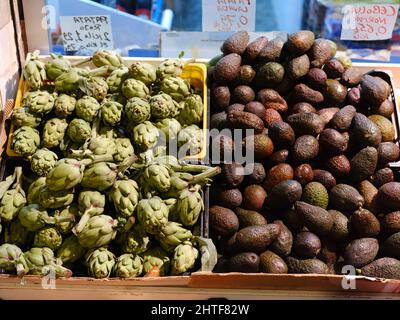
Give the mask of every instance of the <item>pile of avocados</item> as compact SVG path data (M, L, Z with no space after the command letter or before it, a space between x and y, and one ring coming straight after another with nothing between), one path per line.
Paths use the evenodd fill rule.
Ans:
M352 65L348 58L335 58L336 44L326 39L316 39L311 31L300 31L289 35L287 40L260 37L250 42L248 32L238 32L229 37L221 47L222 54L209 62L211 106L211 128L220 129L220 134L212 139L212 146L218 146L221 158L234 151L254 154L254 163L242 163L224 160L222 172L212 187L209 214L211 236L217 245L219 256L214 272L258 272L280 274L291 273L342 274L343 267L351 265L358 274L367 276L400 279L400 185L390 164L399 161L400 151L396 141L396 131L392 119L394 109L390 85L382 78L363 73ZM234 129L242 131L243 137L235 140Z

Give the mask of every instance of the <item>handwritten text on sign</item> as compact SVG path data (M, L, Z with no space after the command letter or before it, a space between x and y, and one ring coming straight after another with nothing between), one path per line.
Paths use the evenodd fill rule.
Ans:
M354 5L345 5L343 8L343 14L341 38L343 40L354 40L359 41L380 40L391 39L399 8L399 5L391 5L387 4L383 5L370 5L356 4Z
M114 49L110 16L103 15L105 16L61 16L60 19L61 26L65 51L75 51L86 48L95 50L100 49Z
M202 5L202 23L203 31L218 31L222 32L237 31L255 31L255 16L256 0L203 0Z

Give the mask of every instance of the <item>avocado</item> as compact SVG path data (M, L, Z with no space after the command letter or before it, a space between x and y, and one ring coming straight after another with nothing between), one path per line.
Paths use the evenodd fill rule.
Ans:
M361 93L359 87L355 87L353 88L352 88L348 91L346 99L346 103L353 106L359 106L359 105L361 101Z
M294 179L298 181L300 184L304 185L310 182L314 179L314 173L312 167L308 164L302 164L295 168L294 175Z
M324 123L321 118L317 114L313 113L299 113L288 116L287 121L293 129L297 136L305 135L309 135L316 136L322 132L324 128Z
M310 60L311 67L316 68L320 68L327 62L335 56L337 48L336 44L333 41L325 39L320 38L315 40L309 52Z
M379 188L385 184L394 181L394 174L392 169L387 167L386 167L376 171L372 178L372 181L374 185L378 188Z
M346 138L340 133L334 129L328 128L322 131L319 137L319 142L324 151L325 151L330 154L334 155L338 155L343 153L347 150L348 144L348 142Z
M395 130L393 125L392 122L383 116L375 114L370 116L369 115L368 119L375 123L381 132L382 136L382 142L392 142L395 138Z
M316 109L310 104L306 102L299 102L295 104L291 107L290 114L303 113L317 113Z
M390 258L384 257L386 258L380 258L361 268L361 275L372 277L392 279L400 279L400 261L394 258Z
M390 119L394 111L394 105L392 101L388 99L386 99L386 100L382 102L382 104L377 107L373 108L372 109L374 113L381 115L389 119Z
M263 104L257 101L251 101L246 104L244 109L243 111L252 113L254 114L264 121L265 117L266 110ZM281 116L279 115L281 114L277 113L279 117Z
M296 57L289 61L289 62L286 68L288 75L292 80L296 80L306 75L308 72L310 68L310 62L308 57L305 53L303 55Z
M376 169L378 161L378 154L377 150L373 147L366 147L358 152L350 161L351 170L350 173L351 179L356 182L358 182L369 178L372 176Z
M267 224L267 220L265 219L263 215L262 215L256 211L248 210L240 208L236 208L236 214L239 220L240 227L243 228L250 226L256 226L265 225Z
M265 111L263 119L264 123L267 128L270 128L274 123L278 122L282 122L282 118L278 111L275 110L271 108L267 108L269 109L264 109Z
M247 62L255 62L259 55L262 49L267 45L268 41L267 37L264 36L260 36L253 41L248 44L246 49L243 55L244 60Z
M382 246L382 250L384 255L390 257L398 259L400 259L400 232L397 232L388 237L384 242Z
M319 68L311 68L305 77L305 83L311 88L315 90L322 90L325 86L326 81L328 77L324 70L323 70Z
M349 221L350 225L351 234L356 236L360 238L367 237L377 237L380 232L380 225L379 221L372 212L366 209L359 209L352 214Z
M217 243L218 247L218 253L221 253L225 255L226 256L230 256L238 252L236 244L236 237L237 233L234 233L233 235L225 237L221 237L219 238Z
M283 163L279 164L278 164L273 167L268 171L267 176L263 184L263 186L267 192L271 191L274 186L283 181L293 179L293 177L294 173L292 168L289 164Z
M261 254L260 255L260 272L266 273L279 274L284 274L288 273L288 269L286 264L282 258L271 251L266 251Z
M328 171L320 169L315 169L317 170L313 170L313 181L319 182L328 190L329 190L336 185L336 180L332 174Z
M281 83L283 79L285 74L285 70L283 66L276 62L267 62L260 67L257 71L254 79L254 83L257 87L262 88L272 88Z
M276 91L280 94L285 96L288 95L291 90L292 90L296 83L294 79L293 81L286 72L282 80L275 88Z
M211 197L212 197L214 201L213 202L217 203L222 206L231 209L233 209L241 205L242 201L242 195L241 191L237 188L219 188L212 190L215 191L211 193Z
M312 89L305 84L304 83L300 83L300 84L295 85L291 93L290 98L290 99L292 103L301 102L305 102L309 103L313 105L318 105L323 103L324 101L324 97L322 93L318 91Z
M268 42L260 52L258 56L258 60L262 62L272 62L279 61L281 57L283 47L284 47L285 42L280 38L275 38Z
M215 56L209 60L208 65L207 63L208 68L214 67L219 60L224 56L223 54L219 54Z
M291 209L283 210L281 213L281 217L283 221L288 228L294 232L298 232L303 231L306 229L304 225L304 222L301 216L297 214L295 210L292 207Z
M350 128L352 121L356 114L356 109L351 105L347 105L339 110L333 117L329 123L332 128L337 130L341 132L347 131Z
M329 197L327 189L321 183L317 182L311 182L304 186L301 198L302 201L312 205L320 207L324 209L326 209L328 205L329 201Z
M240 68L239 74L237 79L232 82L235 83L238 85L251 85L251 84L253 81L256 74L256 72L251 65L242 65Z
M227 113L224 111L221 112L213 114L210 118L210 127L213 128L220 130L227 127L228 123L227 122Z
M318 110L317 114L320 116L325 125L327 125L333 117L340 109L336 107L328 107L330 108L325 108Z
M290 208L296 201L300 200L302 192L302 188L299 182L292 180L286 180L279 183L273 187L269 194L268 203L271 207L275 209L279 209Z
M237 111L241 112L245 111L244 108L245 110L245 105L239 103L235 103L230 105L225 108L225 111L228 115L228 113ZM228 126L227 124L225 128Z
M330 213L333 219L333 225L331 230L329 234L329 237L333 240L339 242L341 242L347 239L349 235L348 220L348 218L342 213L336 210L329 210L328 212Z
M310 232L300 232L294 237L293 246L293 252L297 257L302 259L313 258L317 256L321 249L321 242L318 236Z
M274 149L274 145L272 141L267 135L263 134L255 134L257 135L252 135L248 136L243 139L243 144L246 150L247 155L248 154L254 154L255 161L256 160L262 160L268 157L272 154Z
M240 32L236 32L226 39L222 45L221 48L222 53L226 55L234 53L240 55L242 55L245 51L249 41L249 34L245 31L238 31Z
M255 253L251 252L243 252L235 255L230 258L228 263L230 272L254 273L255 273L259 272L259 268L260 260L259 256Z
M292 54L296 55L300 55L305 53L311 48L313 44L315 39L314 34L313 32L306 30L303 30L296 32L289 35L288 39L286 44L288 49Z
M380 166L384 166L391 162L395 162L399 160L400 156L400 150L396 143L390 142L383 142L378 145L378 150L377 148L378 154L378 163Z
M354 67L350 67L343 72L341 76L341 83L347 87L353 87L357 86L360 82L362 78L363 74L361 70L358 68Z
M232 101L236 103L244 104L245 105L255 99L255 93L253 89L249 86L245 85L239 85L233 90L232 95Z
M227 114L227 121L230 128L235 129L242 129L244 130L249 129L253 130L257 134L262 133L264 129L264 124L262 120L260 118L253 114L248 112L240 111L232 111Z
M287 263L289 273L302 274L330 274L329 269L327 265L323 262L320 260L315 258L313 259L308 259L300 260L290 256L285 259L286 265Z
M381 226L382 232L386 235L391 235L395 233L400 232L400 211L396 211L387 214L382 217L380 224L381 222Z
M270 250L281 257L285 257L289 255L292 249L293 241L293 237L292 233L284 223L280 220L276 220L272 223L279 225L281 228L281 230L278 236L275 241L272 242L269 248Z
M316 157L317 157L319 150L319 144L317 139L311 135L303 135L299 137L298 137L295 142L293 148L292 155L294 160L300 163L308 162L312 160Z
M351 167L350 162L346 156L344 155L339 155L326 159L328 160L324 163L328 171L332 173L335 177L340 178L346 178L349 174L351 170Z
M285 112L288 110L288 106L286 100L276 91L272 89L263 89L257 92L257 100L261 102L265 107L266 109L271 108L281 113Z
M230 93L229 87L225 86L217 86L211 89L211 102L212 110L216 111L220 111L225 109L230 103L231 94Z
M229 272L229 259L223 258L225 257L219 257L217 263L215 266L213 270L214 273L225 273Z
M307 203L298 200L295 204L295 209L297 213L303 220L306 227L312 232L320 236L324 236L330 233L333 225L333 218L331 214L323 208L311 205Z
M380 187L378 191L378 199L379 203L388 209L394 211L400 210L400 183L398 182L389 182Z
M240 72L240 68L242 60L240 54L232 53L225 56L218 61L214 68L213 73L213 78L217 84L225 85L237 78Z
M224 186L225 185L231 187L236 187L240 185L243 181L244 177L244 168L240 163L236 163L234 162L232 163L223 165L221 174Z
M335 186L330 190L330 204L332 208L340 211L349 212L353 212L361 208L364 204L364 199L357 190L353 187L349 185L345 184L339 184Z
M245 180L246 184L262 184L266 177L266 172L264 166L260 163L255 163L253 164L253 169L251 174L247 174L245 177ZM249 166L251 166L250 165L246 165Z
M288 123L281 121L277 121L272 124L269 128L268 133L270 137L274 143L275 146L279 148L285 148L290 147L294 144L295 140L295 134L292 128Z
M279 164L284 163L288 160L289 155L289 151L287 149L283 149L281 150L275 151L269 158L269 165L272 166Z
M321 249L317 256L317 258L324 262L325 263L329 266L333 266L337 261L338 259L338 255L337 253L338 249L336 244L331 241L327 240L324 240L323 245L322 243Z
M263 252L278 236L281 230L280 226L275 224L266 224L268 225L256 226L252 226L246 227L238 231L236 237L236 243L238 251L249 251L259 253Z
M365 74L362 78L360 83L361 85L361 98L364 103L372 107L381 105L389 96L391 91L389 84L381 78Z
M262 209L263 207L264 202L267 196L267 194L263 187L259 185L249 185L244 189L243 194L243 208L250 210L254 210L257 211Z
M219 154L219 159L229 159L234 153L235 148L235 144L233 140L230 136L226 135L222 132L217 135L217 136L213 137L211 144L211 152L214 156Z
M329 79L335 79L340 78L345 71L345 69L343 65L337 60L335 59L331 59L324 65L323 69L326 73Z
M325 86L324 93L325 101L330 104L333 105L337 106L342 104L345 100L347 96L347 88L341 84L338 80L331 79L327 79Z
M361 239L356 239L349 243L349 245L345 248L343 256L345 263L353 266L356 268L360 268L370 263L374 260L377 255L379 248L378 240L374 238L359 238Z
M229 236L233 234L238 230L239 226L239 221L235 213L230 209L219 206L214 205L209 208L209 213L210 225L213 230L219 235L224 236Z
M359 183L358 189L361 195L364 199L365 200L364 207L376 215L379 211L379 207L377 203L378 190L371 182L367 180L364 180Z

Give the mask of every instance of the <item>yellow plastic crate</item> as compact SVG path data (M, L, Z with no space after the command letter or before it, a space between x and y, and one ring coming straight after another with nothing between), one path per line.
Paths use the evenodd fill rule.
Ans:
M196 155L188 156L183 160L196 160L200 161L205 159L207 154L207 126L208 122L207 91L207 69L205 64L199 63L188 63L184 68L181 77L189 80L192 86L198 91L202 91L203 105L204 108L203 113L203 144L201 152ZM22 75L21 77L15 102L14 108L18 108L22 107L22 99L28 88L27 84ZM149 63L156 67L165 60L164 58L148 59L127 58L123 58L124 64L128 66L132 63L136 61ZM14 129L15 129L13 124L11 124L10 132L9 132L6 152L9 157L19 157L12 148L12 144ZM87 58L87 57L70 56L72 57L65 57L74 63ZM40 58L45 61L51 58L48 56L41 56ZM28 54L28 60L31 55ZM85 67L85 64L81 65Z

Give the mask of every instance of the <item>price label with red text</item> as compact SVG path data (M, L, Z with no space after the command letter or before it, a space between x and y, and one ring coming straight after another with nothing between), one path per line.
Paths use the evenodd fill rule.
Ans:
M382 40L390 39L395 25L399 9L399 5L385 4L373 4L369 5L365 4L355 4L353 5L345 5L343 8L343 14L341 40L367 41Z

